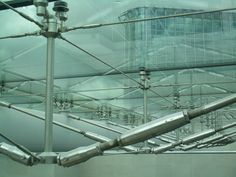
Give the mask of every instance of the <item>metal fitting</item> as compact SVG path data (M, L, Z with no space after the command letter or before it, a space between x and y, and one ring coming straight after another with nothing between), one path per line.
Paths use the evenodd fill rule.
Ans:
M54 4L53 10L56 12L56 16L61 20L59 21L66 21L68 18L67 13L69 10L67 2L61 1L56 1Z
M45 32L43 32L43 35L46 37L57 37L59 34L58 29L58 25L57 20L56 18L52 16L53 17L51 17L48 19L44 19L43 23L45 24L46 28Z
M38 12L36 12L38 16L46 16L47 12L47 9L46 9L48 5L48 1L46 0L34 0L34 2L33 2L36 7L36 11Z

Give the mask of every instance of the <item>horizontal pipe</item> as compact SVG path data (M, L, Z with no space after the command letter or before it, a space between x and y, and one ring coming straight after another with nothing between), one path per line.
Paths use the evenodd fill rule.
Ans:
M236 154L236 151L167 151L169 152L165 152L161 154L158 155L173 155L177 154L186 155L196 154L201 155L201 154L205 155L210 154L208 155L213 154L227 154L229 155ZM128 155L131 154L131 155L133 154L137 155L135 154L146 154L146 152L142 151L135 153L124 152L112 151L107 151L103 153L105 154L103 155L119 155L124 154Z
M15 146L10 145L5 143L0 143L0 153L1 153L20 163L28 166L32 166L34 164L34 160L33 159L31 155L27 154Z
M223 9L214 10L202 11L197 11L188 13L176 14L169 15L165 16L160 16L148 18L134 19L133 20L121 21L108 23L104 23L90 24L77 27L72 27L65 30L66 32L75 30L84 29L89 29L102 27L106 26L121 25L133 23L144 22L156 20L166 19L182 17L195 16L199 15L215 13L220 12L222 12L236 10L236 8L227 8Z

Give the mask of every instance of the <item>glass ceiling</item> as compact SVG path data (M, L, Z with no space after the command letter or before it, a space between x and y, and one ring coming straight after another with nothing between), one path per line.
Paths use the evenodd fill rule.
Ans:
M236 11L225 11L208 14L141 22L122 25L115 25L90 29L81 29L65 33L66 38L114 67L127 74L132 80L88 55L62 40L57 39L56 44L55 75L54 95L55 103L54 112L68 111L87 119L110 120L124 124L138 125L142 123L143 105L143 92L137 83L140 79L139 71L140 67L144 67L150 71L150 87L155 92L148 91L148 109L149 121L179 110L194 108L236 92ZM44 110L45 92L46 38L38 36L0 40L0 70L1 92L0 99L15 105L32 109ZM72 27L91 24L96 24L171 15L177 14L220 9L236 7L236 0L200 0L196 1L182 0L146 0L142 1L134 0L100 0L98 4L97 0L81 0L77 1L67 0L69 7L67 26ZM9 10L0 11L0 37L11 35L22 34L38 30L37 26ZM226 123L235 121L235 105L211 114L205 119L201 118L192 122L192 126L185 128L190 132L221 126ZM35 13L35 7L28 6L17 9L37 20L41 20ZM49 9L53 9L51 3Z

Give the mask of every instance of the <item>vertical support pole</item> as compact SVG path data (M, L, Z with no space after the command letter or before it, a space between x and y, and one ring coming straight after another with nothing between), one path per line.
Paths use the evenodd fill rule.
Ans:
M144 124L148 123L147 122L147 115L148 117L147 112L147 89L143 89L143 97L144 95L143 102L144 100L143 105L144 120ZM145 141L145 147L147 147L147 141ZM145 79L145 84L147 82Z
M44 152L52 152L53 148L53 94L54 76L54 62L55 44L55 38L53 37L47 37L47 55L46 82L46 97L45 116L45 139Z
M143 108L144 124L148 122L148 110L147 112L148 106L147 107L148 102L148 97L147 93L148 95L149 83L148 84L149 77L149 73L150 75L149 71L148 71L144 68L140 68L140 70L141 82L143 86L141 88L143 91ZM144 143L145 148L146 147L148 147L148 144L146 140Z

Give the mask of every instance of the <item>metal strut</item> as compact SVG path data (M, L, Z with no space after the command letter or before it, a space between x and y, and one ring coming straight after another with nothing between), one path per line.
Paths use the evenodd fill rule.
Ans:
M140 68L140 73L139 73L140 75L142 86L139 87L143 90L143 113L144 119L143 119L144 121L143 122L144 124L148 122L148 110L147 112L148 106L147 108L148 104L148 89L150 88L149 83L150 77L149 79L150 72L144 68ZM145 143L144 148L148 147L148 145L147 141L143 142Z

